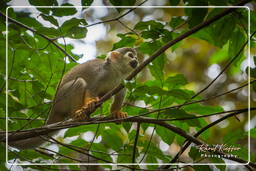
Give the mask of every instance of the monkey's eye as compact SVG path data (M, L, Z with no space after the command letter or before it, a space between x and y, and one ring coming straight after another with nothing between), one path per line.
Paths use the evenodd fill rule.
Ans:
M132 53L128 53L128 56L132 58L134 58L133 54Z

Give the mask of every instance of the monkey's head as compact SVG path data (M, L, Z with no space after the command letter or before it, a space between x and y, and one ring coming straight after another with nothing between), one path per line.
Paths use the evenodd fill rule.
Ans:
M128 74L138 66L137 52L136 51L134 48L125 47L123 48L116 49L113 51L109 52L106 61L107 59L107 63L111 63L113 65L124 74Z

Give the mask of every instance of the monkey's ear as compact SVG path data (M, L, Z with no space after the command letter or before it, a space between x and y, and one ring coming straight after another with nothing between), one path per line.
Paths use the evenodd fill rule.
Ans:
M111 53L110 51L110 55L112 59L116 59L120 56L120 52L116 51L112 51Z

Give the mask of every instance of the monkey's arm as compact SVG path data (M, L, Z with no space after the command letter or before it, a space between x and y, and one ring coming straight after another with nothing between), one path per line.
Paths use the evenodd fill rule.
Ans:
M125 97L126 91L126 89L125 88L121 90L114 96L114 100L111 106L111 109L110 110L113 117L118 119L119 118L126 118L128 116L126 112L122 112L121 110L123 102Z

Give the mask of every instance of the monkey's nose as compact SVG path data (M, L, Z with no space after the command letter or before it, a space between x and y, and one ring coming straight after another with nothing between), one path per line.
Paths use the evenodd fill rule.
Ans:
M138 63L138 61L134 60L133 61L129 61L131 62L129 63L132 68L136 68Z

